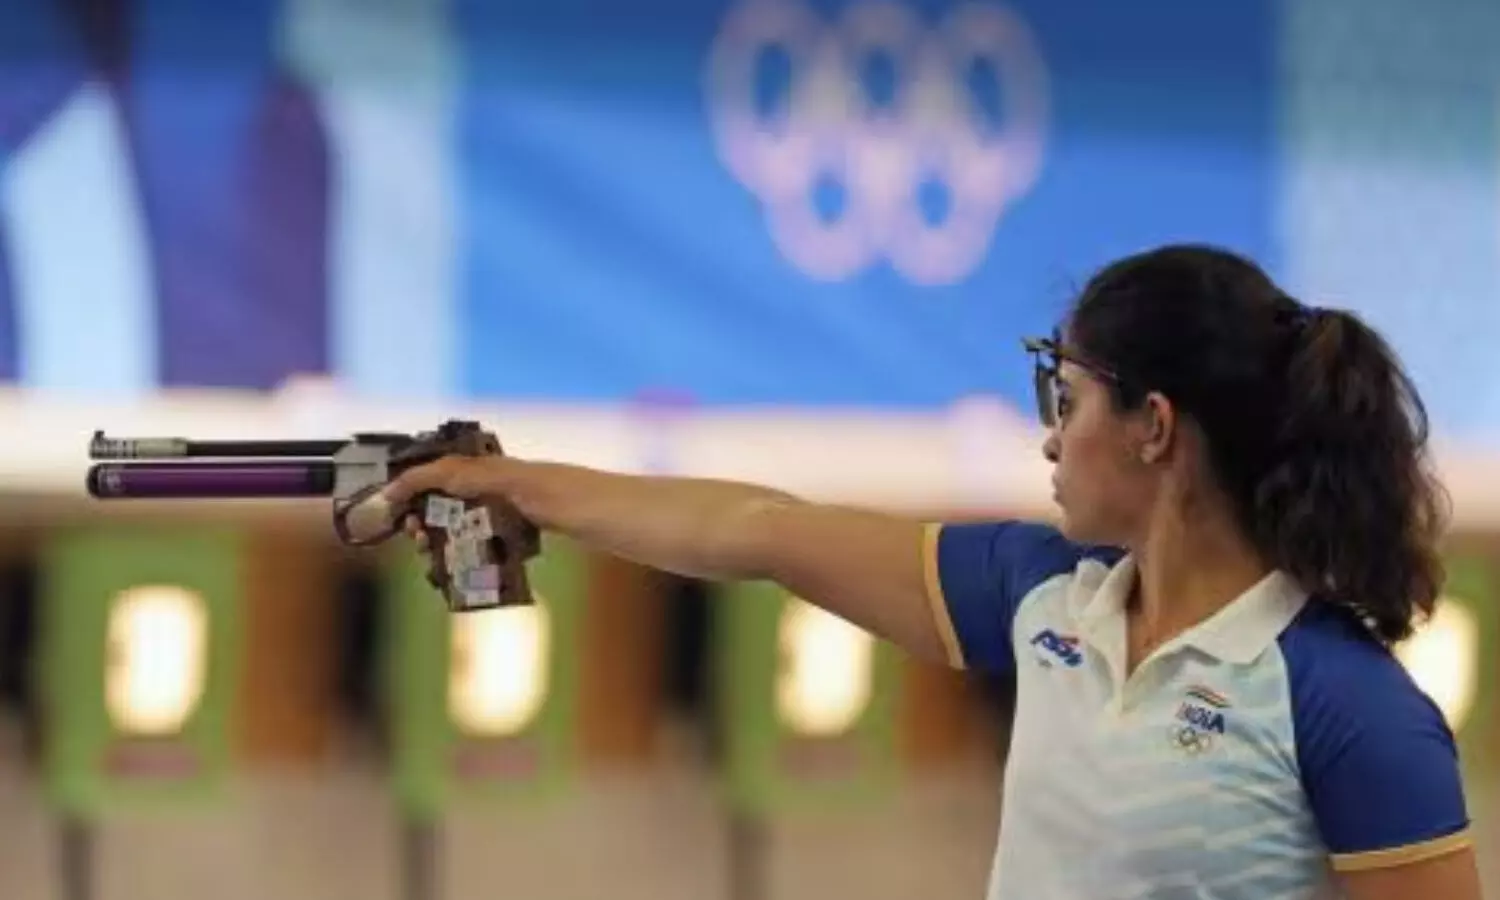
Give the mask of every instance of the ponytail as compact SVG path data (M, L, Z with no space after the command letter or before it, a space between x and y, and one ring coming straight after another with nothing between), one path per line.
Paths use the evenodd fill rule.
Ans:
M1384 643L1395 643L1410 635L1416 614L1430 615L1445 578L1436 546L1447 521L1447 497L1430 470L1426 453L1429 423L1420 397L1386 342L1355 315L1344 311L1297 308L1288 323L1289 351L1285 371L1285 400L1271 436L1271 463L1253 484L1247 518L1255 541L1275 565L1297 578L1317 599L1350 608Z

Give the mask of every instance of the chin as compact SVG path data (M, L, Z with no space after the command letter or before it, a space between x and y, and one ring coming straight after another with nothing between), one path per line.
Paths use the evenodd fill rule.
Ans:
M1070 514L1065 507L1061 512L1058 529L1063 536L1074 543L1087 544L1107 545L1111 542L1101 534L1102 529L1098 528L1097 524Z
M1070 515L1066 507L1059 505L1059 514L1057 520L1057 525L1058 531L1066 537L1073 539L1076 528L1074 517Z

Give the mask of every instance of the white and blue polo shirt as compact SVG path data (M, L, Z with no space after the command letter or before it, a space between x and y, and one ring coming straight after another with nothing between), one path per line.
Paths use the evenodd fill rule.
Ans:
M1043 524L1006 522L929 525L924 549L929 599L954 666L1016 672L1017 707L1004 783L1003 813L989 892L990 900L1124 900L1128 899L1299 900L1338 896L1333 871L1380 867L1428 858L1469 845L1468 823L1455 744L1441 713L1388 650L1343 610L1312 601L1286 574L1275 572L1206 621L1161 646L1127 679L1124 605L1136 577L1133 560L1119 551L1078 546Z

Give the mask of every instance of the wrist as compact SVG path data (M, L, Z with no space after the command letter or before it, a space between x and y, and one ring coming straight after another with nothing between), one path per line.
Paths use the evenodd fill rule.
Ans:
M540 527L551 527L553 518L550 514L545 474L546 464L527 461L511 457L495 457L485 461L484 492L506 499L524 517Z

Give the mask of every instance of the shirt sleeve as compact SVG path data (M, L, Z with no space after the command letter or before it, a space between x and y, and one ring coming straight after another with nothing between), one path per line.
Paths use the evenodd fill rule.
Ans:
M1047 525L1008 521L979 523L934 523L927 526L924 551L927 596L951 666L996 671L1014 666L1012 626L1020 604L1037 586L1056 576L1071 572L1085 556L1109 557L1109 551L1091 551L1071 542Z
M1453 735L1441 712L1388 651L1369 640L1347 639L1289 656L1298 762L1304 789L1335 870L1352 871L1408 864L1460 849L1471 843L1460 765Z

